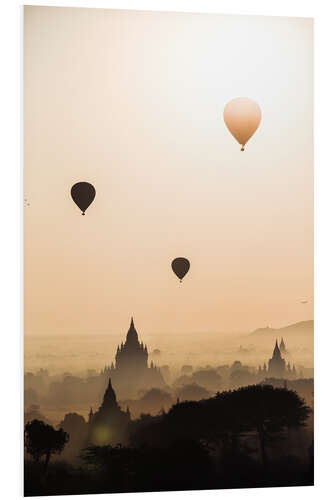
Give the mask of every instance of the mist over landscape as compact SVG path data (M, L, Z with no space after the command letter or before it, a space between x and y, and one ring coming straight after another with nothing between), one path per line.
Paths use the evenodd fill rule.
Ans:
M175 395L177 391L173 385L183 374L182 367L191 366L193 372L204 370L217 370L232 366L235 361L240 361L244 370L253 373L271 357L276 339L285 341L288 351L285 356L286 360L296 367L300 378L313 378L313 319L276 329L267 327L261 328L249 333L223 333L176 335L159 335L157 340L153 334L138 334L148 346L149 355L148 362L153 361L157 366L167 370L166 385L171 395ZM86 417L91 406L98 406L102 395L101 389L85 398L83 384L81 398L77 397L77 387L72 390L76 392L74 404L65 399L47 398L47 389L52 381L60 382L70 376L86 381L90 377L98 376L104 368L113 362L117 347L125 338L125 332L117 335L90 335L25 336L25 372L37 375L40 370L48 370L48 379L39 385L26 381L26 389L32 388L36 393L26 393L26 409L33 403L38 404L50 420L59 419L65 411L81 411ZM203 388L211 392L233 388L237 385L230 380L229 374L225 370L218 386L208 380L202 383ZM139 398L148 388L143 386L137 390L136 397ZM153 410L159 412L159 400ZM180 385L186 385L186 381L180 381ZM246 382L246 376L241 382ZM150 389L155 386L152 382Z
M283 337L287 340L294 362L308 369L313 369L313 319L278 329L264 327L249 333L193 333L165 335L159 335L139 333L149 347L150 357L159 364L167 364L174 369L178 369L184 364L193 364L197 366L208 364L221 364L233 362L235 358L255 366L261 364L271 356L274 345L275 339ZM123 332L106 334L78 335L65 334L61 335L30 335L25 337L25 371L35 371L45 367L52 374L58 374L68 371L74 374L84 374L89 369L99 370L113 360L117 346L123 339L126 333L126 327ZM161 351L157 357L152 354L155 348Z

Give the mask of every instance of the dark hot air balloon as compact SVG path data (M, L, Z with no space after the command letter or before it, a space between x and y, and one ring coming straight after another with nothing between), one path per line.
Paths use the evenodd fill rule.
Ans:
M78 182L72 186L71 191L71 196L76 205L79 207L82 212L82 215L85 215L85 212L90 205L93 201L95 197L96 192L94 186L87 182Z
M177 257L179 258L176 258L172 261L171 266L173 271L180 280L181 283L183 281L182 280L187 273L190 267L190 263L188 259L181 257Z

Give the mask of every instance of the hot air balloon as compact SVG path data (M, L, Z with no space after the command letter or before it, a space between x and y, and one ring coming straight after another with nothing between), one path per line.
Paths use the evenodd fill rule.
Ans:
M94 186L87 182L78 182L72 186L71 191L71 196L76 205L79 207L82 212L82 215L85 215L85 212L90 205L93 201L95 197L96 192Z
M259 105L254 101L248 98L235 98L227 103L224 109L224 121L229 131L239 143L242 147L240 151L244 151L245 145L259 127L262 115Z
M179 258L176 258L172 261L171 266L173 271L180 280L181 283L183 281L182 280L187 273L190 267L190 263L188 259L181 257L177 257Z

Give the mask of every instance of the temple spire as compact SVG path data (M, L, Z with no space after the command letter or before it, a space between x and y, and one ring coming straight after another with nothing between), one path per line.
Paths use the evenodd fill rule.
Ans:
M278 345L278 341L276 338L276 342L273 353L273 357L281 357L280 349L279 349Z
M131 317L131 321L129 331L128 329L126 340L126 345L129 341L130 344L134 343L139 345L138 336L138 334L135 328L133 317Z
M89 416L88 419L88 423L91 423L94 415L93 412L92 408L90 408Z
M285 343L283 339L283 337L281 339L280 346L280 350L283 354L284 353L286 352L286 348Z
M116 397L116 396L111 383L111 378L110 376L107 388L105 392L101 408L105 409L107 408L111 408L117 406Z

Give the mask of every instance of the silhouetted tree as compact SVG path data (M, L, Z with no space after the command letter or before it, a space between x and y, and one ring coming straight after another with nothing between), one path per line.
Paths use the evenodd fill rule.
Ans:
M263 463L266 464L266 447L273 437L288 427L298 427L304 424L309 415L311 410L295 392L282 388L274 388L270 386L254 385L231 391L218 393L215 397L197 402L187 401L174 405L167 414L159 419L152 417L145 422L141 421L134 422L131 428L131 439L134 444L144 444L158 446L165 446L181 438L204 442L219 449L220 453L234 450L239 447L239 437L256 431L258 436L261 454Z
M25 425L24 439L25 449L32 457L36 462L40 461L41 457L45 455L45 469L49 462L51 455L55 453L61 453L66 443L68 442L69 438L68 434L62 429L56 430L50 425L44 423L43 421L35 419Z
M151 412L158 411L161 407L165 407L169 408L172 403L172 398L171 394L166 391L162 390L158 388L152 388L143 395L139 401L139 403L143 409L147 412Z
M84 417L74 412L66 414L64 418L57 427L59 429L63 429L69 436L70 440L63 453L63 457L66 459L74 460L78 455L81 449L85 446L87 446L87 443L89 427L84 418Z
M220 390L222 386L222 379L220 375L216 371L212 369L205 369L197 371L192 374L192 381L208 389L215 390Z
M116 463L121 463L125 464L128 463L132 456L136 454L134 449L129 447L123 446L120 443L116 446L107 445L105 446L90 446L82 450L80 456L88 465L92 465L98 467L104 467L108 469L113 469Z
M178 389L176 393L177 397L182 401L192 401L190 400L197 401L206 398L208 398L211 394L209 391L195 383L187 385L186 385Z
M232 408L237 418L240 429L247 430L253 429L257 431L259 440L263 464L266 465L267 461L266 448L268 443L272 441L273 436L285 429L292 427L299 427L304 425L311 412L310 408L306 405L303 399L299 397L297 393L284 388L274 388L269 385L251 385L253 386L242 387L235 391L218 394L215 399L224 403L222 406Z
M88 447L82 451L81 458L94 470L101 472L101 481L107 481L105 488L114 491L152 491L160 489L186 489L203 487L208 484L207 478L211 473L211 461L208 451L198 442L186 440L179 440L164 448L148 447L135 448L119 446Z
M69 433L72 432L80 432L86 426L86 422L83 416L80 415L74 412L75 413L67 413L64 418L58 426L58 428L62 428Z
M82 450L80 457L87 465L92 466L97 470L103 471L104 478L106 478L106 488L115 491L128 491L132 479L135 474L137 465L140 461L140 454L138 450L118 444L117 446L106 445L108 446L91 446Z
M154 417L150 415L141 415L141 419L131 422L130 429L130 440L134 446L140 446L167 447L173 442L183 439L198 440L200 437L200 430L203 424L202 415L202 405L198 402L189 401L177 404L171 407L168 413L160 415Z
M229 381L231 386L233 387L237 387L255 382L256 378L256 376L245 368L240 368L242 369L237 369L232 371L230 375Z

